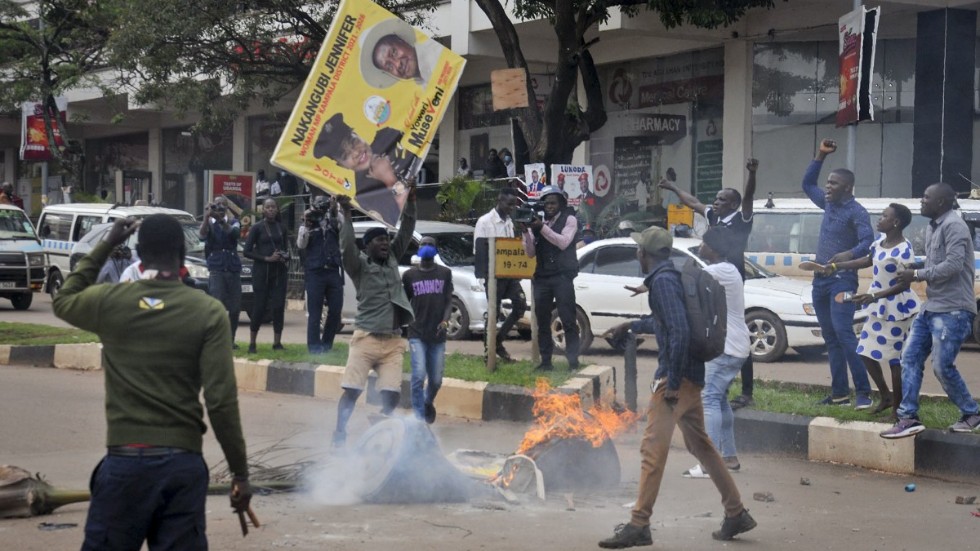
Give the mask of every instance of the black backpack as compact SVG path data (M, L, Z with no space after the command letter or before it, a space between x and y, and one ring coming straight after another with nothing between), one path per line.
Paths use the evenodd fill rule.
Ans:
M724 353L727 331L727 301L724 287L698 263L693 259L688 259L679 271L684 292L685 309L690 329L690 356L697 361L710 361ZM674 269L671 265L668 269Z

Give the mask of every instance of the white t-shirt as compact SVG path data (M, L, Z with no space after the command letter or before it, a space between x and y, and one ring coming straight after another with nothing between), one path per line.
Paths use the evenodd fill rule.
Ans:
M727 318L727 328L725 348L724 354L739 358L747 358L750 353L750 336L744 315L745 308L744 293L744 285L740 273L730 262L721 262L706 266L705 270L710 274L725 288L726 294Z

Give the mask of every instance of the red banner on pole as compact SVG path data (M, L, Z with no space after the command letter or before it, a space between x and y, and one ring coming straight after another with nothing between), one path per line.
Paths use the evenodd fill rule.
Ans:
M835 122L838 127L856 123L862 120L873 120L873 109L870 96L870 86L872 78L878 20L880 8L867 9L862 7L845 15L839 19L839 72L840 78L839 107Z
M24 102L22 106L22 125L20 159L26 161L48 161L53 159L43 115L44 104L40 102ZM61 127L66 121L67 100L63 97L56 97L55 101L59 112L57 117L52 122L55 146L64 148L65 144L61 132Z

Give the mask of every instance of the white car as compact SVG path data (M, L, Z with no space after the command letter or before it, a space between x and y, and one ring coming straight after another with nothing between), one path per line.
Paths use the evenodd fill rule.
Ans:
M623 286L638 286L644 281L636 255L637 245L631 238L613 238L596 241L578 250L580 272L574 281L577 304L577 319L580 330L582 351L588 349L596 336L623 322L637 319L650 313L647 295L633 296ZM746 260L745 315L752 341L753 359L762 362L774 362L781 358L788 347L811 347L824 345L812 302L812 286L805 282L773 274ZM697 256L700 240L674 237L672 259L679 267L691 257L704 264ZM563 350L564 342L561 322L554 314L551 327L558 348ZM522 284L528 297L532 297L530 281L525 279Z
M416 224L413 241L408 250L399 261L402 274L418 261L417 252L419 242L423 236L435 237L439 251L434 262L451 268L453 279L454 295L447 337L454 340L465 339L475 332L480 333L484 332L487 303L484 284L474 276L473 226L444 222L418 220ZM342 316L342 324L353 324L357 309L356 291L350 278L345 273L344 302ZM363 248L360 242L361 237L370 227L381 227L381 223L370 221L353 223L359 247Z

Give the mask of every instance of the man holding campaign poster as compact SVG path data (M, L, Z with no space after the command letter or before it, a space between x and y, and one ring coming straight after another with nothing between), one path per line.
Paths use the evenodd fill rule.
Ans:
M461 57L369 0L343 0L274 153L271 162L330 194L350 196L354 199L352 206L391 226L395 225L405 204L406 182L414 178L419 170L457 86L465 62Z

